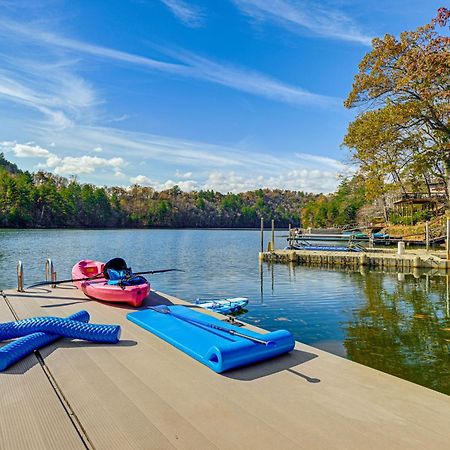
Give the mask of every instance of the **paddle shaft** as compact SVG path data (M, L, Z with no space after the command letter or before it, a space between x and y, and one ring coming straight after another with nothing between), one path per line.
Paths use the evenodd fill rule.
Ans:
M170 314L178 319L183 320L194 325L215 329L224 332L253 341L253 342L267 346L269 345L273 345L273 341L268 341L251 336L238 332L240 331L233 330L226 328L207 322L200 321L195 319L188 318L184 316L172 312L169 308L159 309L156 307L152 307L151 309L164 314Z
M40 282L27 287L27 288L31 288L36 287L48 285L53 285L66 283L84 281L88 281L98 279L104 277L104 273L100 273L92 277L89 277L77 279L71 279L56 281L50 281ZM134 273L131 275L138 275L151 274L162 273L172 271L184 271L180 269L163 269L161 270L157 270L149 271Z

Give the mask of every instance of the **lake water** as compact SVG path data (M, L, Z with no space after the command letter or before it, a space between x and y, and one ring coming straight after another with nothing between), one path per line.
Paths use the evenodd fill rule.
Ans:
M285 328L292 332L297 340L445 393L450 394L450 328L449 281L447 276L416 272L415 276L395 273L363 272L288 265L259 263L260 232L251 230L0 230L0 289L16 287L16 264L18 259L23 260L25 271L25 284L43 280L46 257L53 259L59 279L70 278L71 267L80 259L88 258L104 261L116 256L124 257L135 271L139 271L175 267L186 271L155 275L150 278L153 288L193 302L197 297L247 296L250 300L247 311L239 317L243 320L270 330ZM283 233L277 233L277 247L285 246ZM265 241L269 240L270 232L266 232Z

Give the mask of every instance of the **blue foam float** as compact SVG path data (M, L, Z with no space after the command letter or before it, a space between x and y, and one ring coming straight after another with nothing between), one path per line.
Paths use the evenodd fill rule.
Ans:
M296 344L292 334L286 330L279 330L264 334L257 333L247 329L239 328L208 315L180 305L166 307L170 312L165 314L157 311L157 307L134 312L127 315L128 320L153 333L159 337L207 366L218 373L266 360L291 351ZM230 334L236 332L247 337ZM248 338L253 338L261 343L254 342Z
M14 322L0 323L0 340L11 339L28 335L37 332L41 332L59 335L74 339L79 339L102 343L117 343L120 338L120 334L121 330L119 325L90 324L64 318L56 317L35 317Z
M52 343L63 336L53 334L49 334L42 332L37 332L19 338L5 345L0 348L0 371L4 371L10 366L36 350ZM68 319L83 322L89 322L90 317L87 311L82 310L68 317Z

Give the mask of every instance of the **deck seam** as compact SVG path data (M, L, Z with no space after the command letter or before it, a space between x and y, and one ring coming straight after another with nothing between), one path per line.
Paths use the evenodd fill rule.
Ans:
M93 444L90 440L84 428L62 392L50 370L45 363L44 359L38 350L34 350L33 353L39 363L44 374L60 402L63 408L85 448L89 450L94 450L95 448ZM15 320L20 320L12 305L3 290L0 290L0 294L4 300Z

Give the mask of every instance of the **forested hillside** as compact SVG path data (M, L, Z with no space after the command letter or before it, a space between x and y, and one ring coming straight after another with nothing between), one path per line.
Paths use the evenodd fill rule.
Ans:
M286 226L290 223L298 225L302 208L306 202L316 198L316 195L292 191L266 189L236 194L224 194L212 191L183 192L176 186L171 189L158 192L151 188L135 185L127 189L119 187L99 187L43 172L30 173L19 170L16 165L9 162L0 153L0 226L5 227L259 227L261 215L268 221L273 218L279 227Z
M357 214L361 207L367 204L365 188L365 180L359 176L355 176L351 179L344 179L339 186L336 192L326 195L320 195L306 204L301 213L302 223L303 227L340 227L357 222Z

